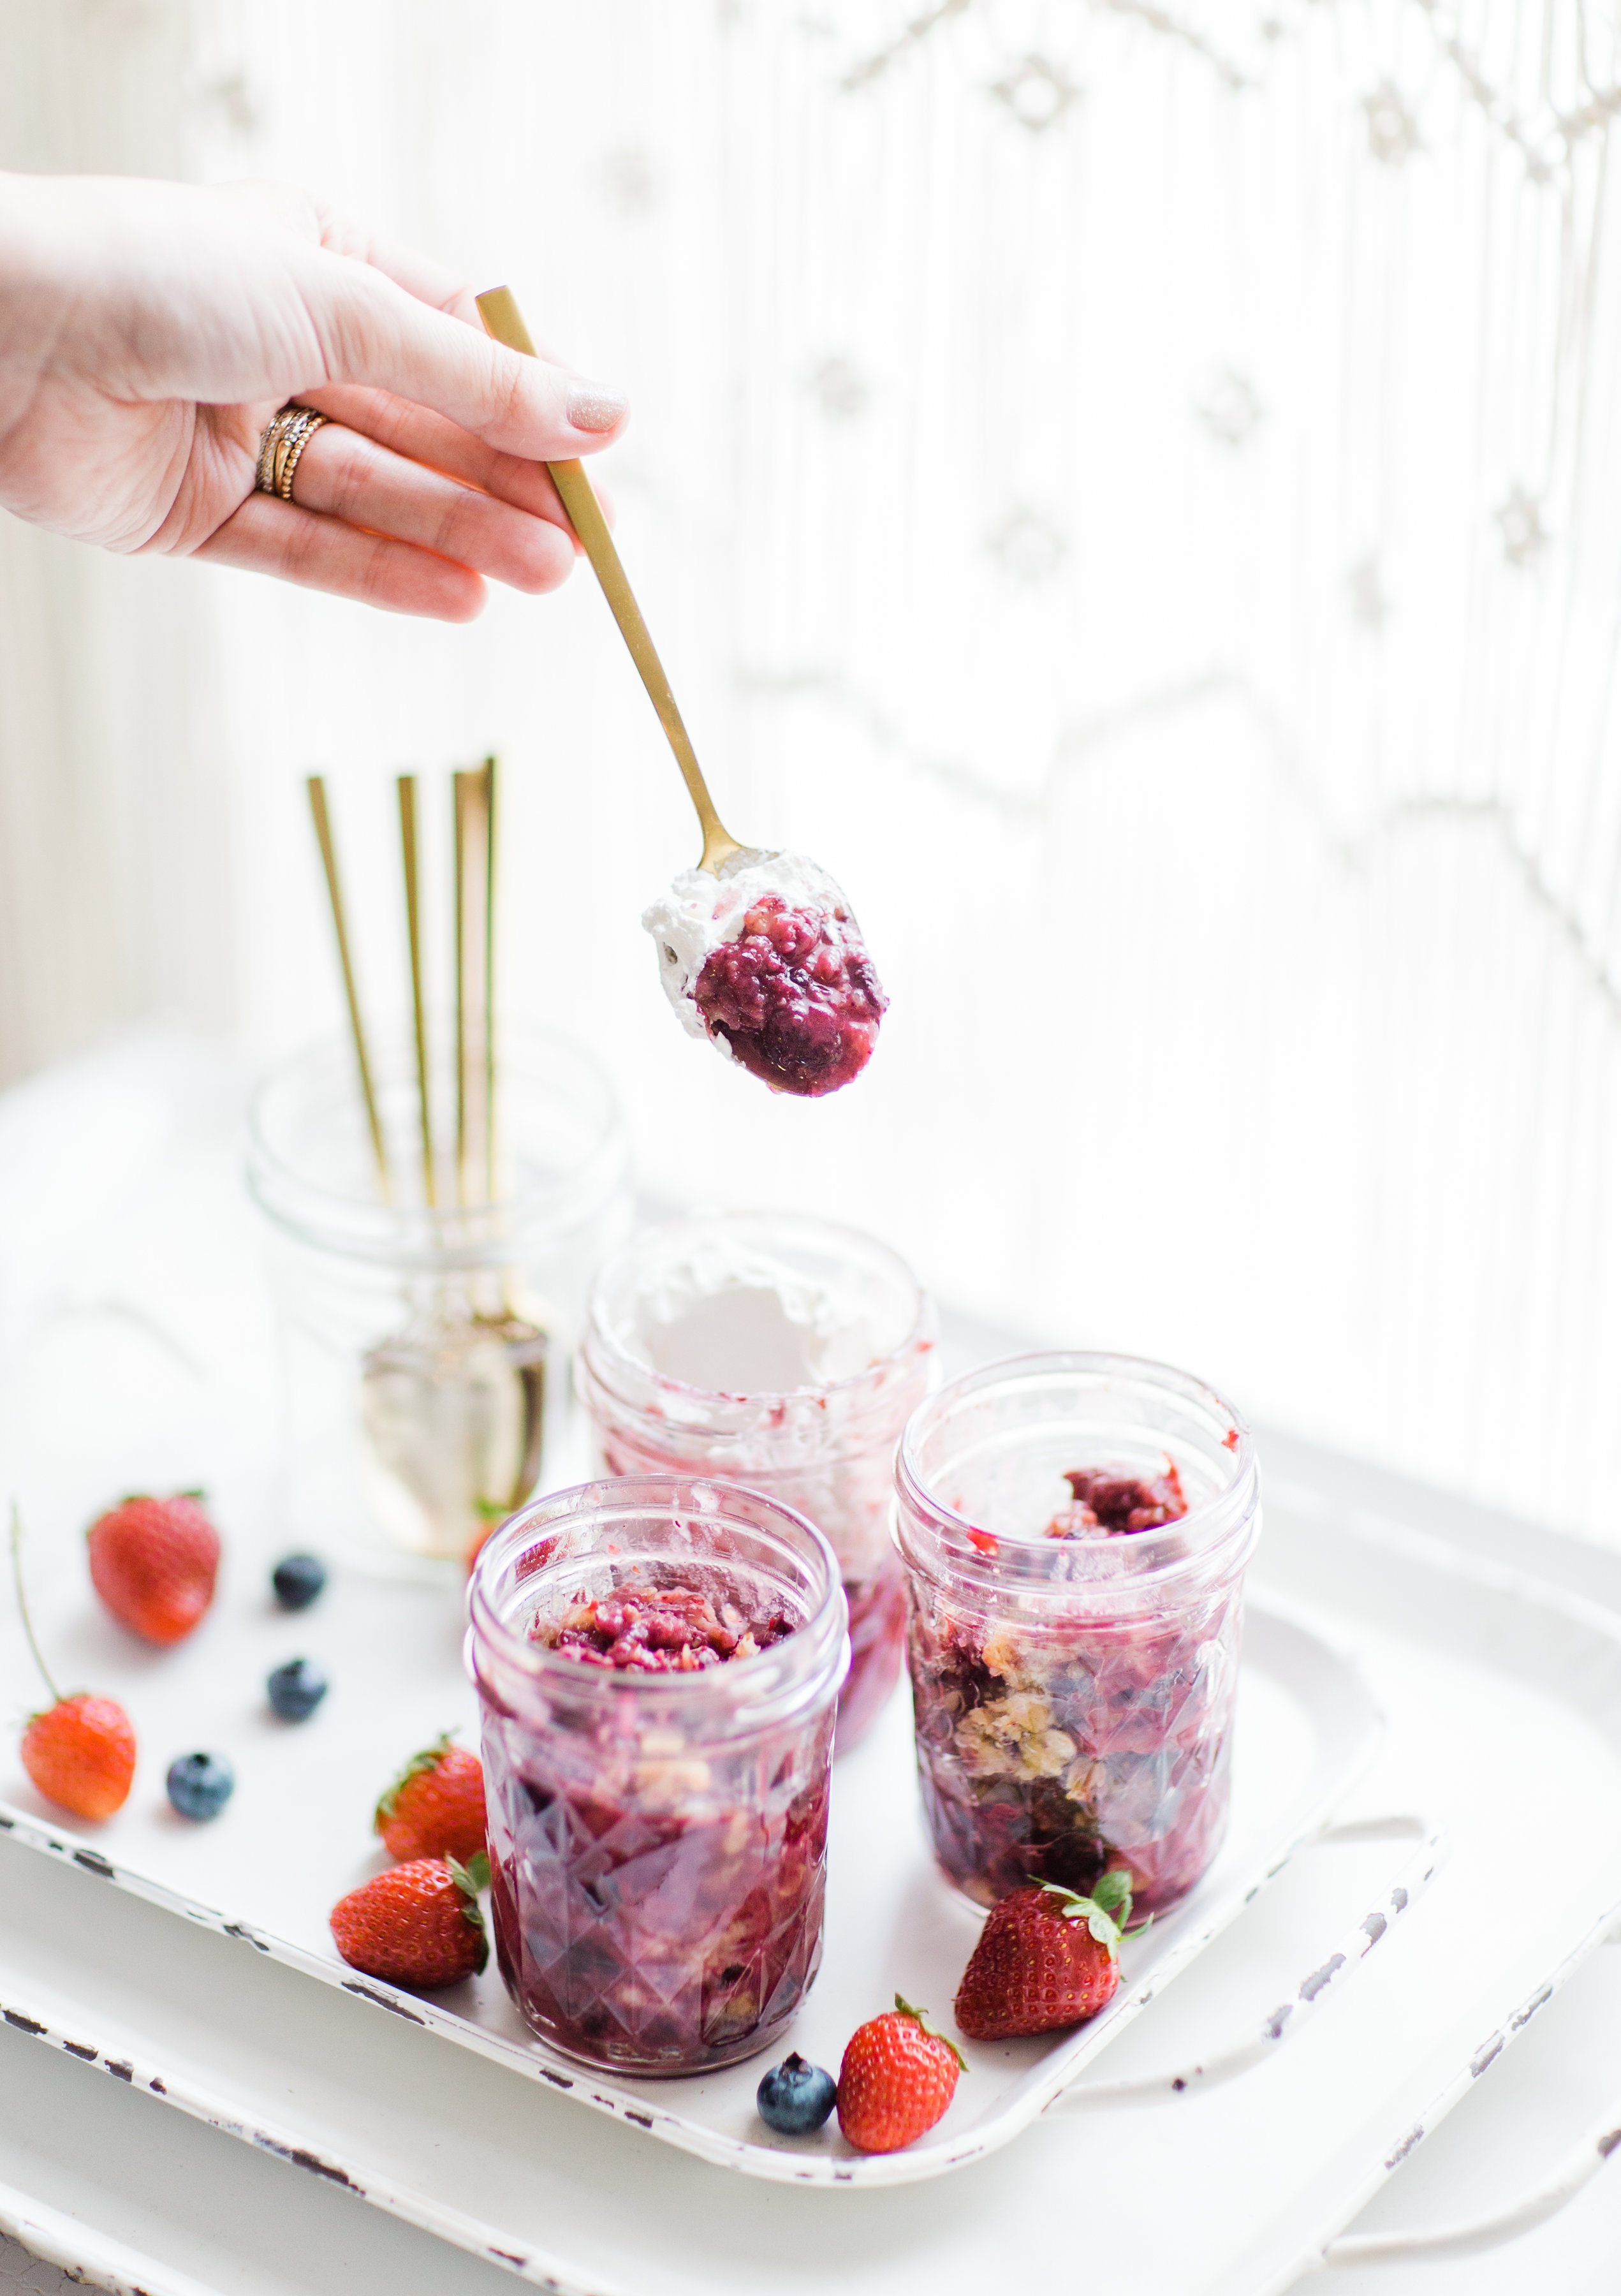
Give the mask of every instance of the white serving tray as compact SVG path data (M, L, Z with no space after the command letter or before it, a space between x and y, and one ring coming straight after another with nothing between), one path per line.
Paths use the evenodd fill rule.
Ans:
M0 1820L15 1839L233 1939L314 1978L716 2164L774 2180L849 2187L910 2182L959 2169L1017 2136L1325 1824L1374 1754L1380 1718L1354 1662L1318 1635L1272 1608L1251 1611L1240 1691L1232 1831L1215 1867L1185 1905L1125 1948L1121 1990L1090 2025L1045 2040L964 2046L970 2070L946 2120L904 2153L861 2156L831 2127L813 2139L775 2137L757 2118L753 2095L765 2059L679 2080L612 2079L584 2070L530 2036L495 1972L429 1997L357 1975L335 1955L325 1920L332 1902L386 1861L366 1831L372 1802L400 1759L454 1718L476 1742L473 1703L458 1660L457 1588L442 1578L381 1579L341 1573L319 1610L290 1620L248 1588L225 1586L204 1630L174 1654L149 1653L107 1627L71 1569L54 1575L37 1623L46 1647L73 1651L92 1639L84 1677L125 1702L151 1748L129 1804L103 1827L70 1831L16 1772ZM825 1957L815 1989L782 2043L836 2068L849 2032L900 1993L934 2007L951 2031L948 2009L983 1917L945 1882L930 1857L914 1784L908 1702L894 1700L869 1742L835 1767ZM176 1818L162 1797L162 1770L193 1738L229 1753L240 1783L224 1816L203 1828ZM290 1728L264 1711L263 1674L286 1650L309 1644L327 1660L335 1685L313 1723ZM219 2103L175 2076L165 2093L208 2118ZM13 2024L28 2005L4 2003Z
M1354 1941L1396 1858L1389 1842L1299 1856L1019 2139L946 2178L847 2197L729 2174L255 1950L0 1835L0 1997L22 2021L0 2025L0 2223L97 2285L162 2296L472 2296L510 2273L575 2296L976 2296L1009 2280L1060 2290L1096 2282L1165 2296L1281 2296L1319 2264L1373 2261L1339 2232L1353 2217L1386 2255L1462 2255L1545 2210L1597 2164L1621 2114L1601 2112L1621 2041L1621 1982L1592 1948L1621 1901L1621 1628L1614 1615L1281 1486L1271 1478L1257 1581L1354 1647L1390 1724L1354 1809L1429 1808L1447 1824L1449 1862L1349 1993L1331 1983L1304 2018L1298 1981ZM0 1392L0 1447L32 1525L41 1611L72 1614L69 1644L53 1647L71 1687L104 1677L123 1638L82 1603L81 1527L115 1489L207 1482L231 1538L224 1590L245 1626L242 1677L214 1696L204 1636L143 1670L143 1751L134 1817L162 1825L161 1763L201 1738L251 1749L266 1731L257 1686L268 1665L300 1648L335 1658L342 1609L354 1596L365 1634L391 1632L386 1603L351 1587L299 1627L262 1602L274 1464L274 1356L230 1125L203 1138L199 1076L167 1100L145 1046L126 1063L121 1098L51 1078L27 1087L33 1141L95 1143L65 1195L25 1158L12 1301L37 1308L27 1357ZM325 1717L296 1739L287 1794L317 1784L333 1723L361 1749L370 1789L400 1750L452 1718L432 1696L369 1733L364 1680L346 1659ZM1554 2225L1522 2249L1436 2274L1458 2293L1608 2283L1546 2267ZM336 1828L305 1823L309 1847L366 1870L365 1817L346 1789ZM0 1686L12 1710L34 1702L0 1603ZM303 1869L264 1851L256 1885L293 1904ZM184 1834L187 1893L209 1897L207 1836ZM1258 2043L1287 2003L1289 2046ZM1510 2091L1534 2100L1522 2126L1505 2126ZM975 1332L976 1358L1011 1343ZM1216 2089L1208 2075L1256 2067Z
M46 2037L143 2084L178 2073L193 2112L276 2152L304 2152L315 2215L337 2169L379 2204L555 2289L653 2296L799 2296L839 2282L850 2296L888 2296L899 2286L949 2296L983 2290L1016 2251L1033 2278L1070 2284L1077 2211L1084 2210L1088 2276L1184 2296L1264 2296L1289 2288L1404 2158L1475 2063L1501 2063L1548 1988L1578 1965L1621 1895L1621 1630L1609 1616L1396 1530L1358 1522L1274 1496L1264 1564L1289 1598L1330 1608L1370 1668L1391 1727L1356 1801L1368 1810L1405 1800L1442 1809L1452 1831L1450 1862L1355 1988L1297 2028L1301 2037L1248 2076L1210 2094L1193 2070L1245 2058L1240 2041L1329 1938L1357 1934L1360 1876L1334 1894L1323 1856L1301 1858L1114 2044L1098 2085L1068 2091L1081 2119L1043 2117L1021 2140L942 2184L866 2194L856 2216L823 2194L751 2184L574 2110L568 2101L219 1937L193 1936L135 1898L100 1901L96 1884L53 1860L21 1858L38 1876L37 1906L0 1910L0 2000L30 1999ZM1557 1844L1558 1890L1539 1893L1537 1920L1503 1922L1505 1877L1545 1857ZM126 2276L170 2296L159 2260L132 2245ZM1528 1814L1529 1840L1504 1837L1504 1809ZM97 1944L119 1902L117 1952ZM1369 1879L1390 1845L1359 1853ZM102 2249L84 2259L107 2282Z

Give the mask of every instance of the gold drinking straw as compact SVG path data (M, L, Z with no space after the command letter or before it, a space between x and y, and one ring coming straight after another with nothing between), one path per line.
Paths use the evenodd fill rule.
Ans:
M489 853L490 819L487 769L456 772L453 777L455 838L455 956L458 1193L461 1202L471 1201L471 1167L474 1152L487 1139L491 1076L487 1010L490 969L488 948Z
M385 1201L391 1200L391 1182L348 943L340 876L323 777L316 774L307 778L307 790L325 875L356 1063L381 1192Z
M486 758L482 773L485 843L483 1021L484 1036L484 1111L487 1202L495 1203L497 1193L497 1144L496 1140L495 957L497 871L497 761L494 754Z
M410 960L425 1200L430 1208L437 1207L438 1199L431 1127L426 1027L422 983L415 776L405 774L397 779L400 822Z
M469 836L469 775L458 770L453 774L456 1110L456 1174L458 1203L468 1203L470 1043L468 1023L468 982L467 944L470 923L467 880L471 840Z

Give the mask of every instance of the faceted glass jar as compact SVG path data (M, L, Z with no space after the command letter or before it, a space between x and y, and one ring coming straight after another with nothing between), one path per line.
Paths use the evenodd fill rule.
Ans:
M896 1447L909 1415L928 1392L936 1360L936 1313L909 1270L889 1249L857 1231L815 1218L762 1210L668 1222L634 1236L600 1273L590 1296L575 1375L605 1471L617 1474L684 1473L725 1478L765 1492L812 1520L838 1555L849 1612L852 1664L840 1702L837 1751L847 1752L863 1735L898 1679L905 1635L905 1593L889 1530Z
M995 1363L951 1383L924 1405L906 1429L897 1464L896 1538L909 1576L909 1643L920 1781L937 1857L952 1881L985 1906L1034 1881L1053 1881L1084 1892L1111 1866L1132 1872L1136 1914L1163 1913L1189 1893L1215 1857L1226 1830L1244 1571L1259 1529L1258 1478L1250 1437L1232 1408L1203 1383L1169 1367L1126 1357L1053 1352ZM1097 1470L1151 1484L1175 1472L1187 1512L1155 1529L1080 1536L1047 1535L1072 1504L1071 1472Z
M480 1552L471 1586L467 1662L480 1695L496 1951L503 1979L529 2026L547 2044L603 2070L676 2076L725 2065L768 2048L793 2014L816 1974L822 1947L830 1768L837 1693L849 1658L844 1600L832 1553L812 1526L760 1493L697 1480L616 1478L545 1497L505 1524ZM634 1603L637 1589L659 1585L696 1588L752 1616L786 1615L796 1630L754 1654L692 1672L640 1673L586 1663L534 1638L534 1628L589 1601Z
M502 1048L493 1201L481 1158L458 1167L454 1141L454 1082L448 1061L432 1074L437 1203L426 1201L413 1049L409 1037L383 1038L374 1049L377 1096L389 1162L390 1194L381 1193L350 1046L340 1039L318 1046L270 1072L250 1110L248 1186L267 1219L283 1384L281 1511L289 1538L390 1556L464 1558L474 1538L529 1496L555 1451L569 1404L568 1364L591 1273L628 1228L631 1210L626 1140L612 1087L592 1057L563 1037L513 1027Z

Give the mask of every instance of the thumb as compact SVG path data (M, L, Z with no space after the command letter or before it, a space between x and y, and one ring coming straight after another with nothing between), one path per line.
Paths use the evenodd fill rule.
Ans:
M367 383L438 412L502 452L528 460L558 460L595 452L620 436L628 416L624 395L547 362L509 350L473 326L422 302L367 262L322 250L307 288L331 383Z

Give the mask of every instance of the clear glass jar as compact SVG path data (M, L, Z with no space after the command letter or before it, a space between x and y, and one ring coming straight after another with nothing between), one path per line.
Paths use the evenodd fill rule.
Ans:
M889 1533L895 1454L903 1426L928 1390L936 1358L936 1316L931 1304L899 1257L868 1235L817 1218L762 1210L672 1221L634 1236L601 1272L592 1288L575 1375L605 1470L612 1474L697 1473L748 1484L810 1518L838 1555L849 1612L852 1664L840 1702L837 1751L848 1751L867 1728L897 1680L905 1636L905 1589Z
M765 1496L724 1484L659 1478L602 1480L542 1499L503 1527L482 1549L471 1583L467 1663L480 1694L497 1958L509 1989L532 2030L548 2044L602 2070L672 2076L729 2064L769 2046L810 1988L821 1958L831 1753L837 1694L848 1659L845 1605L831 1551L810 1524ZM783 1641L702 1671L642 1673L585 1662L535 1639L535 1628L592 1602L624 1604L651 1586L697 1588L754 1618L777 1611L795 1627Z
M349 1044L341 1038L321 1044L272 1070L255 1095L250 1119L248 1187L270 1223L272 1284L281 1338L285 1432L280 1510L290 1538L384 1554L463 1559L475 1538L530 1495L554 1451L569 1406L568 1364L591 1274L631 1224L627 1143L612 1087L591 1055L562 1036L513 1027L503 1045L495 1201L456 1201L485 1193L481 1174L459 1174L450 1138L455 1093L447 1059L431 1080L439 1137L435 1207L425 1201L413 1046L407 1036L382 1039L374 1049L376 1091L390 1168L390 1197L381 1194Z
M1232 1713L1238 1671L1244 1571L1260 1527L1258 1480L1251 1438L1231 1406L1197 1380L1164 1365L1120 1356L1056 1352L1007 1359L956 1379L924 1405L906 1429L897 1464L896 1538L909 1576L909 1647L921 1784L937 1856L953 1882L986 1906L1035 1880L1085 1890L1110 1866L1131 1869L1137 1913L1163 1913L1194 1887L1222 1844L1229 1810ZM1103 1514L1159 1516L1179 1503L1186 1512L1148 1528L1108 1531L1079 1500L1088 1487Z

